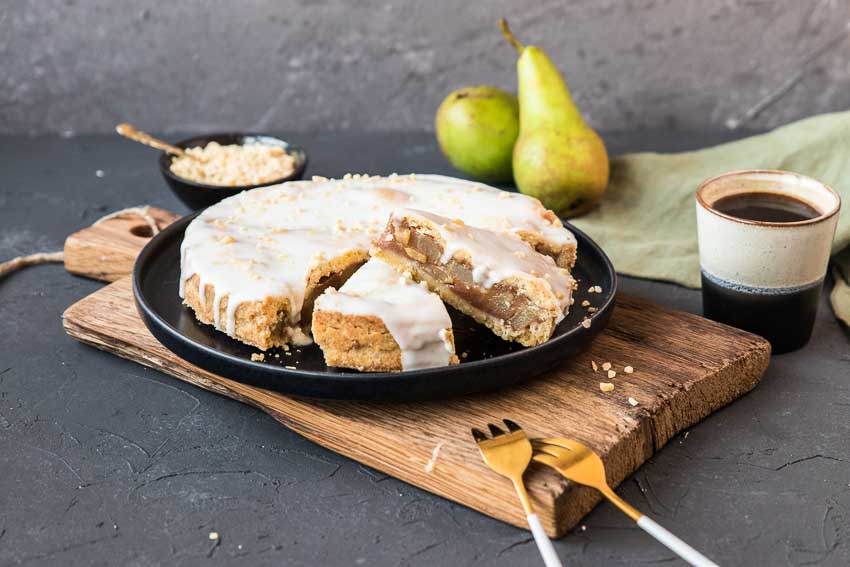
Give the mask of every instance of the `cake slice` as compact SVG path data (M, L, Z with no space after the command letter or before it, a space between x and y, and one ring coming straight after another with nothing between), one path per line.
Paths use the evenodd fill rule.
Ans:
M401 273L408 273L417 281L424 282L446 302L489 328L501 338L528 346L538 345L549 339L569 308L574 281L567 270L558 266L551 257L539 253L525 241L512 235L469 226L457 219L450 219L422 210L400 209L393 213L384 232L373 243L371 255L387 262Z
M400 274L381 260L371 259L364 265L338 290L329 287L315 302L312 319L312 330L315 341L323 351L326 363L330 366L352 368L362 371L398 371L445 366L459 363L455 355L451 320L441 299L425 287Z

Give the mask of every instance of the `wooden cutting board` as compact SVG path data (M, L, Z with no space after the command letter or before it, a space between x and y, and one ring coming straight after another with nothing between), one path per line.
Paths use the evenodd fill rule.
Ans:
M770 345L760 337L621 293L611 323L586 352L551 373L524 385L484 395L425 403L361 403L296 399L235 382L205 371L176 357L148 333L135 310L129 277L125 276L69 307L64 314L64 327L73 338L158 370L195 385L260 408L287 427L324 446L388 474L512 524L525 527L525 518L510 482L489 470L483 463L468 431L508 417L517 422L532 436L560 436L576 438L594 448L604 459L611 485L617 486L677 433L754 388L769 363ZM129 231L140 223L117 218L69 236L65 252L76 258L75 272L112 280L129 269L130 261L146 239ZM542 522L550 536L561 537L601 500L595 492L563 480L550 470L534 464L525 477ZM601 369L595 373L590 362L610 362L618 373L611 381ZM175 217L163 211L155 211L163 226ZM615 383L613 392L602 393L599 384L603 381ZM426 466L439 446L433 470ZM635 367L631 375L621 371L626 364Z

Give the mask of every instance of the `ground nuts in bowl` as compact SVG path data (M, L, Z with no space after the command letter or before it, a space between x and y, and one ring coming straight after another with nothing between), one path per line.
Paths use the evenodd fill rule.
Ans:
M203 147L194 147L186 149L187 156L173 158L171 166L172 172L188 180L205 184L230 187L262 184L287 177L293 173L297 166L297 160L286 152L283 147L257 143L243 145L233 144L225 146L213 141Z
M162 174L173 191L186 205L195 210L204 208L241 191L303 178L308 158L304 151L279 138L256 134L223 133L196 137L176 143L190 155L177 157L164 153L160 156L159 165Z

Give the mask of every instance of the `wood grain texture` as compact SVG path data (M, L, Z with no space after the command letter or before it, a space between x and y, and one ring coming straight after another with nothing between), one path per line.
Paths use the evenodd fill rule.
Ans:
M596 449L605 461L610 483L616 486L677 433L753 388L769 364L770 345L759 337L694 316L620 294L610 327L592 343L588 351L543 377L517 387L485 395L427 403L358 403L295 399L216 376L177 358L150 335L135 311L129 278L123 278L71 306L63 315L65 330L72 336L91 345L164 372L192 384L258 407L286 426L324 446L415 485L515 525L525 527L525 519L510 482L489 470L482 462L468 430L507 417L521 424L531 436L570 436ZM533 464L525 479L546 531L553 537L560 537L600 501L596 492L568 483L549 470ZM598 382L609 381L602 371L593 372L590 361L610 361L618 372L613 393L601 393ZM424 469L437 443L444 443L433 472ZM633 375L620 372L626 364L635 367ZM627 402L630 396L640 403L634 408ZM101 269L102 274L118 272Z
M152 236L150 228L142 218L128 215L126 217L114 218L81 230L67 237L64 247L64 261L66 270L74 274L102 281L112 282L131 273L136 256ZM177 214L151 206L149 212L161 230L179 218Z

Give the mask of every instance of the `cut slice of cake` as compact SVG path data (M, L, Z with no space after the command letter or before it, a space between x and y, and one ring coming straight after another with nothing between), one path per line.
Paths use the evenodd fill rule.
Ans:
M574 282L566 269L559 267L551 257L539 253L525 241L511 235L470 226L461 221L418 210L400 209L393 213L383 234L374 241L370 254L385 261L402 273L409 273L413 279L425 283L448 303L490 329L505 340L515 341L526 346L541 344L549 339L569 308Z
M459 363L455 353L451 319L441 299L425 287L400 274L381 260L372 259L364 265L338 290L330 288L316 300L312 318L313 337L323 351L326 363L330 366L352 368L362 371L398 371L445 366Z

